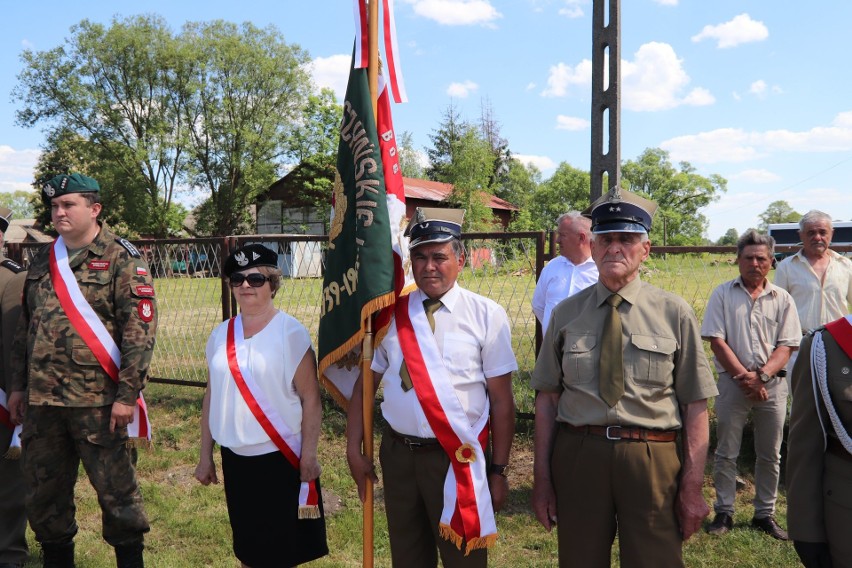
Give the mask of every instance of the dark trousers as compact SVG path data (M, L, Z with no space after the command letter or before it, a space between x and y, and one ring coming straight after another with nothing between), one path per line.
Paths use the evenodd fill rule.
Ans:
M433 568L437 566L439 552L444 568L478 568L487 566L487 549L474 550L467 556L452 543L439 535L439 526L443 503L443 487L450 463L447 454L437 445L412 451L401 441L386 433L383 437L380 449L380 458L384 488L384 496L393 566L401 568Z
M141 543L149 527L129 450L126 446L127 436L126 427L109 433L111 406L87 408L28 406L22 433L24 475L30 487L27 503L28 518L37 540L42 543L62 543L71 541L78 530L75 518L74 490L81 460L89 479L97 494L102 513L104 539L112 546Z
M26 488L20 460L3 459L2 455L9 446L13 431L0 424L0 563L23 563L27 559L28 549L25 536L26 524L25 504Z
M682 540L674 508L680 465L675 442L610 441L605 438L574 432L563 427L557 432L551 467L557 499L559 562L560 568L608 568L611 564L611 548L617 530L619 538L620 564L623 568L647 567L652 568L682 567Z

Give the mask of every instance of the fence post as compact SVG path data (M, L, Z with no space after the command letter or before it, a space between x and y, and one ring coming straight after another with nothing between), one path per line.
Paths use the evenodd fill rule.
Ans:
M222 321L229 320L232 316L232 294L224 271L225 261L230 254L234 239L226 236L222 240L222 244L220 248L220 275L222 294L221 292L222 304Z
M535 239L536 245L535 270L535 279L536 285L543 269L545 260L545 251L546 231L540 231ZM537 317L535 319L535 353L537 358L543 339L543 331ZM551 255L554 245L553 240L551 237Z

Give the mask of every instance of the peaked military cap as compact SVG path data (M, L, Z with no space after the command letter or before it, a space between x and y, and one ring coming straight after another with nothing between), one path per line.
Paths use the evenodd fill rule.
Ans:
M465 211L460 209L434 208L418 207L405 230L404 235L409 237L409 251L425 243L440 243L460 238Z
M254 243L246 245L233 251L226 259L224 265L224 273L228 278L235 272L244 270L250 268L261 266L278 267L278 255L269 248L261 244Z
M0 207L0 232L5 233L8 228L13 214L11 210L4 207Z
M618 187L614 187L595 202L582 213L592 220L592 233L598 234L616 232L641 233L650 233L653 216L658 207L656 203L640 196Z
M60 174L48 181L42 188L42 197L48 201L56 197L68 194L77 193L82 193L99 192L100 187L97 181L90 177L80 174Z

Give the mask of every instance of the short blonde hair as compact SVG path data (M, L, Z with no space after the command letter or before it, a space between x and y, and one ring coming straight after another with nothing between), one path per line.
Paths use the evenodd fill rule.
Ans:
M281 286L281 282L283 275L280 269L276 267L266 266L256 266L257 271L267 277L270 286L272 298L274 298L277 292Z

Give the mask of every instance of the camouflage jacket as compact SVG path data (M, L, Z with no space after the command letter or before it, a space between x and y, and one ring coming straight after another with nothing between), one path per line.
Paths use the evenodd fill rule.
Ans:
M0 255L0 349L2 349L2 363L0 363L0 387L9 393L7 386L8 380L7 378L14 336L21 308L21 299L25 274L22 267L13 261Z
M157 319L156 315L153 284L147 264L133 245L113 233L104 224L93 242L83 249L73 253L69 251L69 263L83 294L117 344L121 355L119 379L117 384L107 375L62 310L51 279L49 263L51 244L42 248L29 266L25 284L22 316L16 331L12 357L11 391L27 391L29 404L77 407L105 406L117 401L130 405L134 404L139 392L144 386L153 352Z

